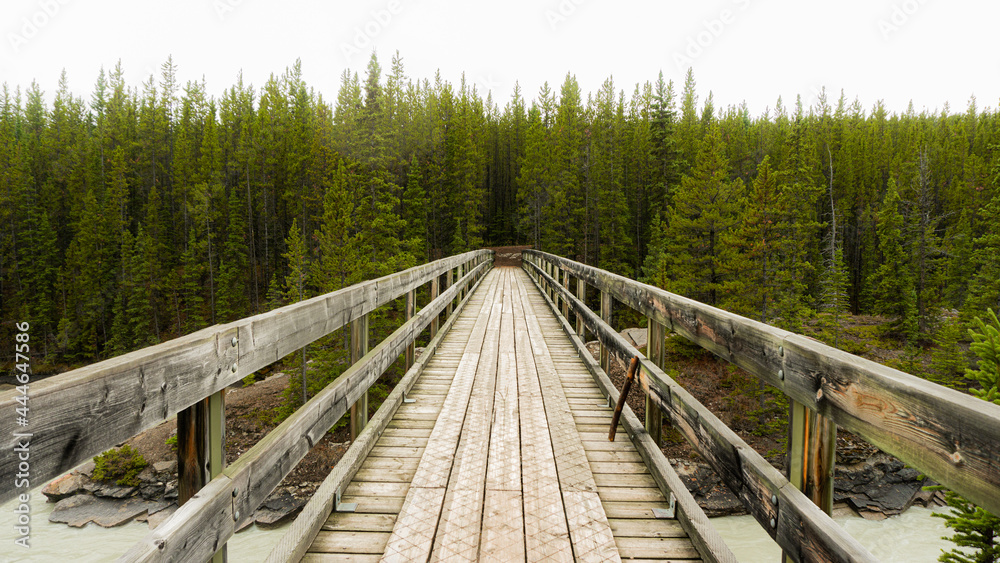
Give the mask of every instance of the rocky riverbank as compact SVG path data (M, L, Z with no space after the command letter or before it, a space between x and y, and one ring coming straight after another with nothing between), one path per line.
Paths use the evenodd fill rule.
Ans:
M176 421L168 421L129 440L128 444L140 453L148 464L138 476L139 486L122 486L92 479L94 463L88 462L71 473L53 481L43 491L49 501L57 503L48 520L80 528L90 522L105 527L119 526L133 520L143 521L154 527L167 518L177 509L177 455L167 441L176 431ZM289 382L286 375L278 373L250 386L226 390L226 420L227 462L231 463L275 427L273 413L282 400L282 392ZM349 446L345 428L327 435L296 467L255 512L254 522L263 527L277 526L294 516L308 500L324 477Z
M900 514L912 506L934 507L944 505L944 494L939 492L925 491L924 487L937 484L931 480L922 477L917 470L907 467L900 461L882 452L878 452L867 459L846 464L838 463L835 470L834 489L835 511L841 514L851 513L869 520L880 520ZM737 497L730 492L707 463L687 460L671 459L671 463L684 483L708 516L715 517L747 514L744 507Z

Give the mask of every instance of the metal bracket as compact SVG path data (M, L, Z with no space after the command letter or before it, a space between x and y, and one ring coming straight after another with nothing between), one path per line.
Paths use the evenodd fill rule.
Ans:
M335 496L334 512L351 513L355 512L357 508L357 503L341 503L341 493L338 489Z
M403 396L402 403L407 404L416 402L416 399L412 398L408 398L406 394L404 392Z
M660 519L675 519L675 507L676 500L673 493L671 491L669 501L669 508L667 509L653 508L652 511L655 518Z

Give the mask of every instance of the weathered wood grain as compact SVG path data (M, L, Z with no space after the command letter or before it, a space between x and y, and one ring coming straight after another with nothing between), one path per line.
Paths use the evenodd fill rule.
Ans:
M474 251L417 267L233 323L213 326L183 337L71 371L31 384L31 427L15 429L13 416L0 421L0 503L12 499L16 491L13 485L17 464L15 431L31 432L32 484L39 485L175 415L179 411L338 328L350 320L380 306L427 281L433 275L470 259L487 260L491 251ZM0 408L13 413L17 391L11 390L0 393Z
M404 469L415 472L419 458L390 458L368 457L377 442L380 432L388 428L405 395L412 390L416 381L425 371L426 366L435 355L445 337L454 325L458 316L450 317L428 344L424 352L414 363L397 386L385 400L367 427L326 478L269 555L267 562L276 563L302 558L317 533L319 528L333 509L336 493L345 489L361 467L369 467L381 469ZM457 311L461 312L469 300L470 293L460 304ZM482 282L481 269L480 273L472 287L473 291Z
M786 479L713 414L649 360L642 356L640 382L654 401L669 415L675 426L713 467L733 493L739 498L747 510L795 561L818 561L823 559L799 559L821 553L830 556L830 561L874 561L871 555L799 491L790 485ZM626 340L581 303L572 298L571 307L584 318L585 325L615 354L627 357L640 354ZM544 278L546 274L529 262L536 275ZM813 542L818 545L801 546L798 540ZM617 395L612 386L607 392ZM640 432L648 439L644 429ZM779 503L771 503L774 497Z
M121 557L123 561L181 558L189 560L207 559L215 550L205 552L207 543L196 538L202 534L202 528L219 528L220 545L230 537L235 526L245 524L267 495L325 433L370 386L384 370L451 300L462 284L471 282L479 271L488 266L484 263L426 307L372 350L231 465L181 508L195 512L179 511ZM220 507L225 504L228 523L208 522L209 518L217 521ZM402 401L401 391L397 403Z
M703 559L707 561L722 563L736 563L736 558L662 453L658 445L653 442L631 409L627 405L623 410L622 423L635 445L635 450L609 451L595 449L593 443L585 442L588 459L592 461L644 461L665 498L673 492L676 499L676 518L686 531ZM587 349L579 331L574 332L566 319L557 317L565 333L569 338L596 384L612 402L617 402L619 393L603 370ZM621 502L608 501L603 503L609 519L619 516L631 518L648 518L652 515L650 508L667 508L666 502L653 505L647 503L638 514L630 513ZM615 444L603 441L596 443L603 447L611 447ZM583 322L583 316L577 313L578 322ZM601 402L601 406L607 406L606 400ZM631 457L637 454L638 459Z
M819 342L666 292L666 291L559 257L535 251L524 251L534 260L525 263L551 262L619 300L727 360L731 361L785 392L789 397L833 420L839 426L849 430L989 510L1000 512L1000 407L962 393L829 347Z

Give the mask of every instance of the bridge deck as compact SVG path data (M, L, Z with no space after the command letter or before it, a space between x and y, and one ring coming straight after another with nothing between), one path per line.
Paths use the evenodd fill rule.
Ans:
M343 503L357 503L356 513L333 512L312 544L304 561L544 561L693 560L699 555L677 521L653 518L652 508L668 508L664 498L621 426L614 442L606 440L612 412L534 285L519 268L497 268L483 281L409 394L416 401L402 405L342 497Z

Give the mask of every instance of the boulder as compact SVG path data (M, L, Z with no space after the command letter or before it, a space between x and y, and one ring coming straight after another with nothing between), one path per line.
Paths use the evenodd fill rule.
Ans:
M53 481L43 489L42 493L47 497L49 502L57 502L63 499L85 491L85 486L87 479L82 475L78 473L73 473L64 476Z

